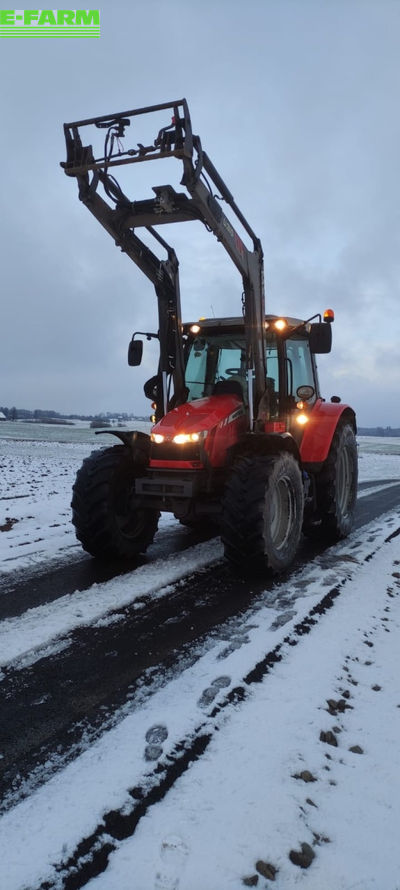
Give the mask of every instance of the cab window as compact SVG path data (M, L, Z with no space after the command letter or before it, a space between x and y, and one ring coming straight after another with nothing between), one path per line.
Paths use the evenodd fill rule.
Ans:
M245 395L246 376L244 344L241 338L217 335L206 338L200 337L193 341L188 357L186 368L185 379L189 392L189 401L211 395L216 384L224 380L238 380L242 387Z
M287 370L288 380L288 394L296 397L296 392L298 387L304 385L309 385L315 387L313 368L308 340L304 339L288 339L286 343Z
M227 334L211 334L206 337L198 336L190 345L186 366L185 381L189 391L189 401L211 395L216 384L224 380L234 380L241 384L245 405L247 401L246 357L244 336L239 336ZM279 379L279 369L276 338L267 335L266 351L267 385L271 399L271 406L275 414L278 409Z

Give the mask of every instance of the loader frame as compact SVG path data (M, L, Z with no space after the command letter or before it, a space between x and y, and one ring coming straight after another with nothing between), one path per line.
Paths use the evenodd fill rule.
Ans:
M201 144L200 137L193 134L187 101L180 100L64 124L68 160L61 164L67 175L77 179L80 199L113 238L115 242L141 270L153 284L157 296L160 350L160 375L162 386L162 417L171 405L167 392L167 378L172 375L174 392L172 404L179 405L186 401L178 259L175 252L155 229L162 224L200 220L219 240L243 278L243 310L246 339L246 358L249 392L249 431L253 429L264 393L266 376L264 327L265 309L263 255L261 243L237 205L232 195ZM163 159L172 157L179 159L183 166L182 184L189 193L178 193L170 186L154 186L154 198L133 201L124 194L110 171L119 166ZM132 119L164 110L172 112L172 121L159 131L152 144L147 146L137 143L137 147L123 150L120 143ZM95 158L92 145L83 145L81 129L93 127L107 130L103 155ZM157 244L165 249L168 258L162 260L136 233L137 228L145 228ZM252 243L252 249L248 248L221 207L225 203ZM97 192L100 183L104 189L107 201Z

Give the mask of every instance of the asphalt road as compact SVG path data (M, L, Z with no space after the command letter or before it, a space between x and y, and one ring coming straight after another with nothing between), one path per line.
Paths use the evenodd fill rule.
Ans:
M184 528L179 527L157 534L154 542L149 548L145 557L133 562L101 564L82 551L82 555L69 564L64 563L58 567L43 566L29 571L25 569L5 577L0 583L0 620L23 614L26 610L55 600L63 595L72 593L76 590L85 590L95 583L103 583L117 576L129 573L139 565L144 565L156 559L166 558L171 554L183 551L199 541L199 536ZM359 493L361 494L380 485L391 486L358 499L354 528L359 528L400 504L400 483L396 479L359 483ZM298 558L309 558L309 546L303 545ZM233 584L231 576L225 572Z

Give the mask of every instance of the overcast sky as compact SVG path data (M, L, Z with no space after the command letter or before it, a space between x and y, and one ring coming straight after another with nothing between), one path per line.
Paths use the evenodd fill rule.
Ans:
M142 392L143 381L155 371L156 357L146 343L144 364L139 370L127 367L127 345L134 329L157 329L156 303L152 287L79 201L75 182L65 176L58 163L65 158L63 122L187 97L194 129L262 243L265 254L267 311L306 318L331 306L336 312L333 353L318 360L324 396L336 394L355 407L360 425L400 426L399 216L400 124L400 0L179 0L149 0L145 3L101 3L101 40L1 40L1 183L3 210L1 217L2 283L0 338L0 405L92 413L115 410L147 414L150 407ZM176 248L180 262L183 315L187 320L203 315L240 314L241 280L222 248L198 222L161 231ZM151 197L151 185L164 184L168 171L161 174L150 164L130 167L131 199Z

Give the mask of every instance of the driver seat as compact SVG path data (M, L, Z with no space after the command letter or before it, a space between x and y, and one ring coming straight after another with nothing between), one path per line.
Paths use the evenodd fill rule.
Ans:
M231 394L237 395L243 402L244 398L243 390L241 384L238 380L230 379L225 379L227 380L218 381L214 386L212 392L213 395Z

